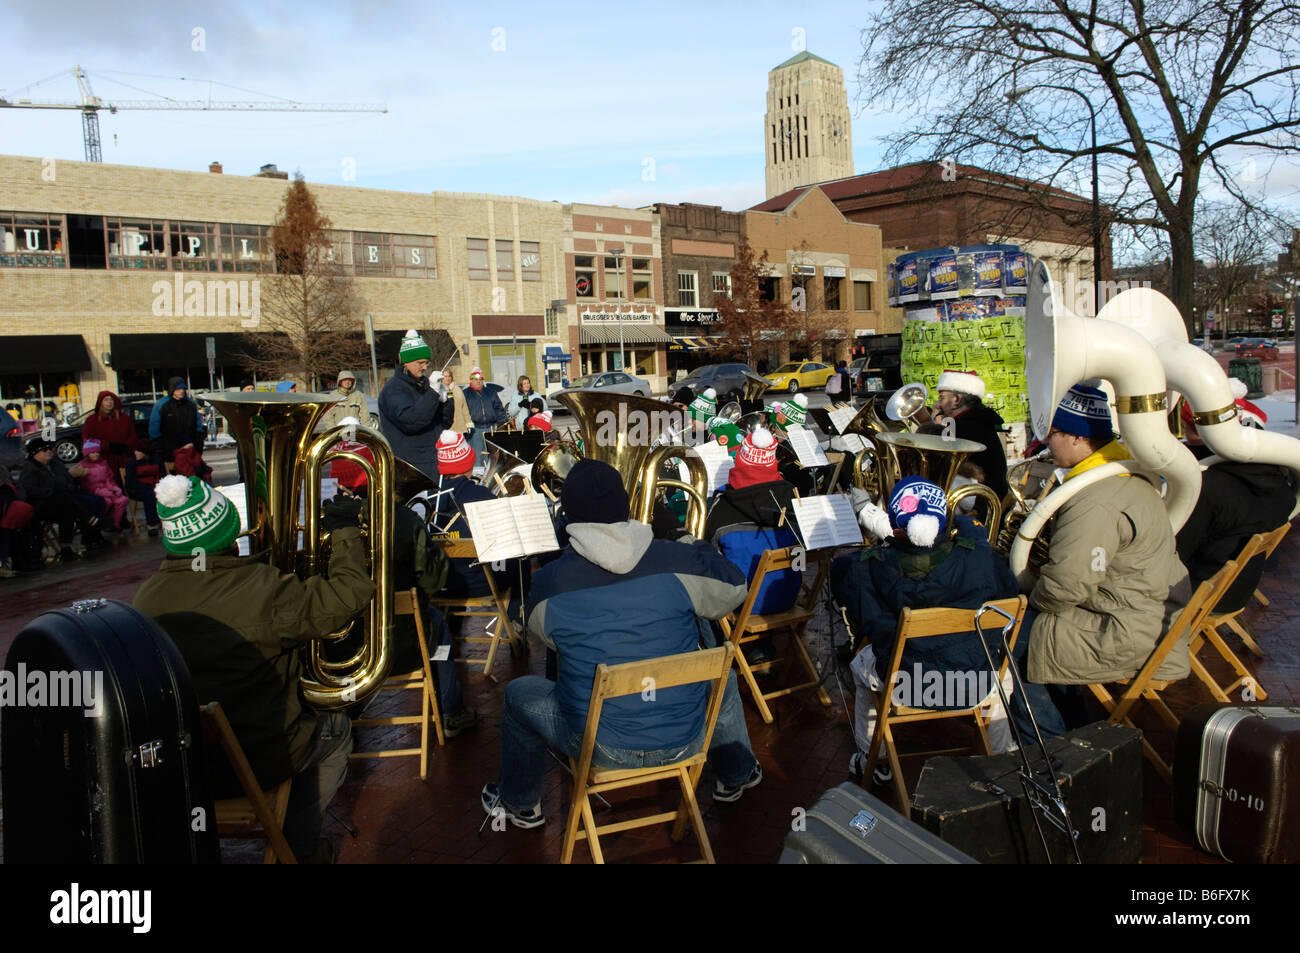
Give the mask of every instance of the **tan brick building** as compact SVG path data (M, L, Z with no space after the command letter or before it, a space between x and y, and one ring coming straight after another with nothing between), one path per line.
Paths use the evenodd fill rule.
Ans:
M769 291L797 309L803 306L794 341L773 342L768 363L778 364L799 357L830 362L849 359L855 343L872 335L901 332L901 319L886 303L880 227L847 220L819 186L803 190L780 211L746 211L745 232L757 258L766 252L772 277Z
M48 396L71 377L86 397L103 386L138 395L157 391L171 373L187 377L195 388L229 385L242 373L235 352L244 327L255 323L257 281L271 281L268 233L287 186L275 178L164 170L4 156L0 158L0 401L8 404L30 387ZM422 194L311 184L321 210L332 221L336 253L374 321L381 381L391 372L401 332L409 327L451 335L463 368L479 363L491 379L511 385L521 372L542 379L544 349L569 347L572 338L554 307L572 296L572 262L566 260L569 214L561 204L520 198L441 192ZM205 347L208 336L216 343L216 381L209 381ZM352 368L367 379L369 368Z

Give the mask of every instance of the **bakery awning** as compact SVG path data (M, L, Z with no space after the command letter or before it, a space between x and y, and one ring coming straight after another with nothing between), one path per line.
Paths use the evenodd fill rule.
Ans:
M84 338L80 335L5 335L0 341L0 373L84 372L90 370L91 364Z
M110 348L111 366L116 370L139 370L155 367L201 367L206 365L206 337L214 338L215 363L219 365L239 365L245 363L248 347L244 334L237 332L219 332L208 334L197 333L110 333Z
M648 344L671 343L674 339L658 326L625 324L622 329L622 339L625 344ZM580 344L618 344L620 340L620 329L616 326L610 327L580 327Z

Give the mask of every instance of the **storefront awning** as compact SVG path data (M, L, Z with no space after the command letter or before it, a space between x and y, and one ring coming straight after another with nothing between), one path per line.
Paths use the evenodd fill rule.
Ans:
M667 350L674 351L692 351L718 348L722 343L720 339L708 337L690 336L674 336Z
M247 349L243 334L236 332L222 332L209 334L197 333L168 333L110 334L111 367L118 371L147 369L153 367L178 367L185 366L202 367L206 365L206 337L214 337L215 363L222 365L238 365L244 362Z
M624 344L647 344L670 343L674 339L658 326L624 324L622 331ZM620 340L620 329L616 326L611 327L580 327L580 344L618 344Z
M90 370L92 364L82 335L5 335L0 344L0 373L86 372Z

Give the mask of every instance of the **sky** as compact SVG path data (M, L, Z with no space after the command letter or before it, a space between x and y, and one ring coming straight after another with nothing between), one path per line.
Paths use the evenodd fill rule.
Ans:
M117 164L201 171L219 160L228 174L251 174L267 162L315 182L417 192L458 191L637 207L657 201L692 201L741 210L765 199L763 129L768 71L803 48L844 68L853 125L854 170L867 173L884 167L884 136L916 118L867 107L858 75L863 29L876 2L836 0L659 0L653 3L493 2L456 3L373 0L364 3L234 2L127 6L94 0L20 4L9 0L0 23L0 97L75 102L80 97L71 67L81 65L103 100L195 100L383 103L388 113L100 111L103 160ZM84 157L80 116L73 110L0 109L0 153L76 160ZM1260 156L1257 181L1269 197L1295 208L1300 194L1300 161Z
M464 191L634 206L656 201L693 201L741 209L765 199L762 131L768 70L804 48L844 68L855 120L854 161L857 172L879 168L881 149L872 132L880 117L856 115L857 71L867 4L817 1L630 4L516 3L427 4L375 0L355 5L266 3L136 6L84 2L10 5L0 46L0 96L77 102L73 65L85 68L95 93L104 100L186 99L384 103L387 114L100 111L103 160L118 164L201 170L217 159L228 173L249 174L268 162L317 182L409 191ZM0 153L83 159L80 116L74 111L0 110Z

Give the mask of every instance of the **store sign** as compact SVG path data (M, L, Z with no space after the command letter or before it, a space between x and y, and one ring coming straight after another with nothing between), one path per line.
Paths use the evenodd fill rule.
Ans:
M846 271L845 267L839 266L823 266L823 272L824 276L830 278L842 278L846 277Z
M581 311L580 316L580 323L584 325L595 325L599 326L618 325L621 316L616 312L594 311ZM655 316L653 312L621 312L622 324L653 324Z
M792 274L799 276L815 276L816 270L815 266L807 265L796 265L792 267ZM843 270L841 268L841 276Z
M590 297L592 294L592 279L584 274L576 278L575 283L575 289L577 297Z
M680 311L669 309L665 311L666 323L688 325L706 326L721 322L717 310L706 310Z

